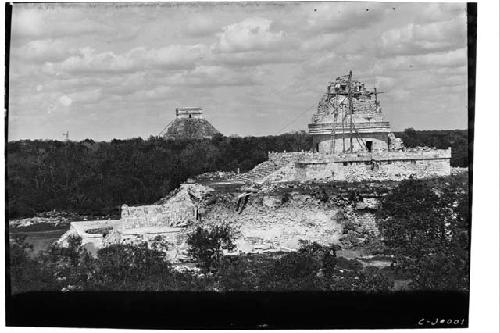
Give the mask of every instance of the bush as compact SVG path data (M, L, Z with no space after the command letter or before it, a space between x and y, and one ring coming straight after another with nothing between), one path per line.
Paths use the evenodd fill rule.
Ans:
M259 289L266 290L319 290L323 289L324 279L328 279L334 272L335 266L336 250L339 248L335 246L323 246L315 242L302 242L301 246L297 252L288 253L274 261L272 265L262 272L259 281Z
M216 274L217 288L222 291L250 291L257 290L259 285L259 273L265 270L266 266L261 263L256 262L244 255L239 256L223 257L220 263Z
M92 280L92 289L103 290L124 290L128 291L147 290L168 290L173 274L170 263L166 261L164 252L149 248L148 244L146 242L136 245L128 245L118 244L109 246L98 251L95 266L95 273Z
M229 226L225 225L223 226L215 226L210 229L205 229L201 227L197 227L192 233L188 235L187 243L189 247L188 250L188 254L197 261L198 266L204 271L207 272L215 271L219 265L224 250L232 251L235 247L232 241L232 232Z
M52 290L56 288L53 275L47 273L39 263L35 259L31 258L33 248L25 243L25 237L15 237L10 240L9 245L10 264L8 267L8 271L10 278L11 293L13 294L31 291L35 291Z
M385 196L378 214L378 224L387 246L386 250L397 255L397 265L400 270L406 271L413 281L412 286L418 289L453 289L468 290L469 272L469 234L470 226L468 198L468 184L467 175L462 174L433 180L412 180L401 182L391 195Z
M78 239L73 239L69 248L54 247L49 251L33 259L28 258L29 249L21 242L11 243L11 279L14 292L37 290L71 291L75 290L118 291L167 291L171 290L212 291L301 290L387 290L392 282L381 269L363 269L351 261L336 257L337 247L320 245L316 243L303 243L298 252L285 254L270 254L227 256L220 255L217 261L211 256L210 274L200 274L195 271L176 272L166 258L161 246L153 248L146 243L134 245L113 245L98 251L97 258L91 257L80 245ZM158 238L158 244L163 242Z

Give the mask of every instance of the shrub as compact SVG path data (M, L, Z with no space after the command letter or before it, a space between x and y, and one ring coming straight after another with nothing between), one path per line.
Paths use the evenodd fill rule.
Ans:
M201 227L197 227L188 237L187 241L188 247L188 254L197 261L199 268L206 272L215 271L220 263L221 258L224 250L232 251L235 247L232 241L232 232L229 226L224 225L222 226L215 226L210 229L205 229Z
M384 198L378 216L378 223L388 250L397 255L397 265L400 270L406 271L412 280L412 287L419 289L454 289L467 290L469 278L469 233L470 221L468 213L468 188L467 175L457 175L434 180L412 180L401 182L394 192Z
M338 248L334 246L323 246L315 242L301 242L301 246L297 252L291 252L276 260L270 268L262 274L259 284L259 289L270 290L312 290L323 289L322 285L324 281L321 279L326 279L334 273L336 252Z
M149 248L148 244L145 242L140 244L132 245L115 244L98 250L92 289L103 290L168 290L169 283L172 278L171 264L165 260L165 253L157 250Z

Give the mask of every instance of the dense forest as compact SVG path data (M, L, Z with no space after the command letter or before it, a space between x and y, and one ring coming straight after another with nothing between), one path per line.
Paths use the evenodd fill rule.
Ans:
M309 150L312 146L312 136L305 134L286 134L277 136L234 138L217 135L213 139L176 141L153 137L146 140L141 139L115 140L108 142L95 142L89 139L78 142L67 142L42 140L7 142L7 182L8 218L29 217L41 212L53 210L65 210L84 215L115 215L119 213L119 208L122 204L135 205L155 202L188 179L201 173L216 171L248 171L258 164L266 160L268 151L294 151ZM447 131L417 131L409 129L396 135L402 138L407 147L424 146L433 146L439 148L452 147L452 166L468 166L468 149L467 130Z

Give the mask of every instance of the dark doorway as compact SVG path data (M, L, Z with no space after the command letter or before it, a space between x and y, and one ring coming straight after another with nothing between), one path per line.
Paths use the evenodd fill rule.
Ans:
M318 152L319 152L319 143L316 143L315 146L315 151Z
M368 152L372 152L373 142L374 141L366 141L366 147Z
M192 118L192 115L190 113L189 118Z

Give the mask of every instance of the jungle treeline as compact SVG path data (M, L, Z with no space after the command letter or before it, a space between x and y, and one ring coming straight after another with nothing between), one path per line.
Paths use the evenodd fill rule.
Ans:
M205 172L222 171L235 171L245 172L267 159L268 152L295 151L310 150L312 146L312 136L305 134L285 134L277 136L253 137L227 137L218 135L211 139L174 141L156 137L121 140L115 139L109 142L97 142L88 139L81 141L26 140L8 142L6 148L8 218L31 217L38 213L53 210L64 210L83 215L117 215L122 204L134 205L151 203L156 201L167 194L189 178ZM395 135L402 138L407 147L428 146L439 148L452 147L452 166L468 166L468 142L466 130L440 131L419 131L408 129Z

